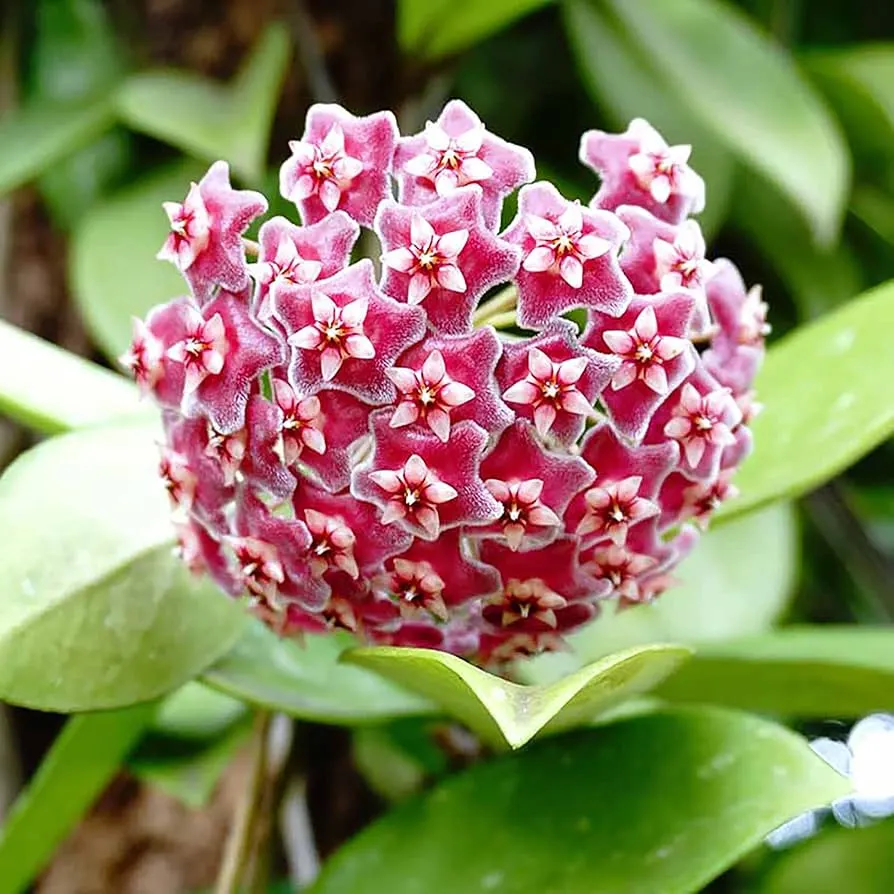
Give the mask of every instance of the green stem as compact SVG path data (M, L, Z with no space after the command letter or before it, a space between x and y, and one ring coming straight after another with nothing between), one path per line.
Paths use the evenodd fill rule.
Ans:
M484 324L476 324L479 325L489 325L497 329L514 326L517 322L515 309L494 314L488 318Z
M259 710L256 715L252 736L249 775L245 789L237 806L223 860L213 894L237 894L253 856L256 825L263 798L267 773L267 742L271 716L267 711Z
M491 299L478 307L473 316L473 325L482 326L490 323L493 316L502 312L515 308L517 300L517 292L514 286L507 286Z

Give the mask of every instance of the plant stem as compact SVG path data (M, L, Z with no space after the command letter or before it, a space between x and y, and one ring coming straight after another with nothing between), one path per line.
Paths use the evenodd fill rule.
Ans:
M516 308L517 294L515 286L508 286L478 308L473 315L473 325L480 326L491 322L493 317L501 312Z
M477 325L490 325L497 329L504 327L509 327L516 324L516 313L514 309L505 311L501 313L497 313L487 318L485 322L476 324Z
M257 819L265 788L267 764L268 733L271 716L267 711L259 710L256 715L252 735L249 774L246 787L237 806L217 881L214 890L214 894L237 894L252 857Z

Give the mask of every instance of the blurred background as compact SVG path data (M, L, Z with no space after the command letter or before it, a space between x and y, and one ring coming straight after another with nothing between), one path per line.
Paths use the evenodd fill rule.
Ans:
M465 99L493 132L533 149L540 178L553 180L567 196L588 200L598 184L577 161L578 137L587 128L623 130L632 117L647 117L671 143L692 143L692 164L707 180L708 207L701 219L711 255L734 258L749 284L762 282L775 338L894 276L894 5L867 0L568 0L178 0L3 0L0 11L0 317L109 366L129 343L130 319L181 291L177 272L153 259L168 227L159 203L179 199L213 159L227 158L240 185L262 189L272 200L271 213L296 214L277 198L277 173L312 101L340 102L356 114L393 108L405 133L417 132L451 96ZM792 506L773 507L705 539L711 545L683 571L684 589L645 624L625 618L587 634L584 649L594 656L652 634L705 638L756 631L781 619L889 624L894 616L894 446L887 443L839 478ZM67 843L37 888L42 893L198 891L213 880L238 780L246 720L227 703L173 710ZM357 734L304 723L301 742L310 772L307 800L317 843L324 855L378 812L384 802L468 759L463 740L434 749L418 729L407 727ZM783 865L765 890L894 891L894 830L864 845L833 830L810 845L832 842L815 856L799 851L797 870ZM0 707L0 815L57 734L60 718ZM28 433L0 419L0 466L30 444ZM718 881L712 891L754 890L747 865ZM831 718L803 723L807 733L846 734ZM878 858L866 880L859 876L862 846ZM879 382L879 400L889 400L892 383ZM879 325L894 328L894 305Z

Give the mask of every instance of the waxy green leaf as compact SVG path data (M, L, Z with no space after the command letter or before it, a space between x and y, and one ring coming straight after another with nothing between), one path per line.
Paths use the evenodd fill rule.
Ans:
M0 894L21 894L51 858L56 848L101 793L150 724L157 705L147 704L117 711L82 715L71 719L60 734L28 787L19 797L0 832Z
M372 723L398 716L431 714L437 710L434 705L360 668L339 664L339 657L351 639L334 634L306 636L303 643L282 639L257 621L248 624L235 645L203 674L203 682L233 697L302 719L334 724L353 725Z
M697 218L707 238L719 229L728 210L736 166L734 155L714 134L712 129L691 112L678 92L668 88L667 79L653 68L647 55L637 51L637 48L594 0L568 0L563 6L567 34L584 87L618 130L623 131L634 117L646 118L672 144L684 143L693 145L691 164L705 180L707 199L705 211Z
M345 654L345 660L371 669L440 705L448 715L463 722L489 744L498 748L519 748L543 730L558 731L588 722L602 712L633 696L648 692L685 662L690 653L684 646L653 645L624 651L587 666L553 684L532 686L513 683L482 670L456 656L432 650L395 647L360 648Z
M767 872L753 888L754 894L850 894L889 894L894 888L894 821L888 821L874 826L858 829L830 829L811 841L780 855Z
M547 894L617 894L623 892L693 894L739 859L776 826L804 810L821 806L846 793L848 783L811 751L803 739L778 726L752 716L720 711L679 710L652 714L539 742L519 753L503 756L445 781L426 795L410 800L364 830L331 859L309 894Z
M674 701L720 704L764 713L815 718L844 717L857 718L877 710L894 710L894 628L822 625L784 628L756 636L700 646L692 660L658 688L656 695Z
M489 0L483 3L476 0L397 0L398 39L402 49L409 54L429 60L433 60L458 53L485 39L539 8L548 5L553 0Z
M846 202L850 175L849 155L836 122L821 99L782 48L763 35L745 15L727 4L711 0L609 0L610 6L628 34L667 81L667 86L744 162L774 183L799 210L809 223L817 243L831 243L838 232Z
M208 79L188 72L168 71L141 73L129 78L118 92L116 101L118 114L132 128L164 141L207 161L227 160L239 176L256 183L262 177L271 126L290 53L288 33L282 25L274 24L268 28L231 84L224 86Z
M41 432L51 434L106 423L118 418L146 415L146 409L139 404L137 388L125 378L87 361L44 340L0 320L0 406L0 412Z
M17 188L89 143L109 129L114 121L114 112L111 100L106 94L82 102L66 103L35 101L19 109L5 114L0 122L0 195Z
M696 548L673 572L679 582L653 604L637 606L618 612L606 609L597 621L569 637L570 651L543 655L532 661L520 661L515 672L527 682L553 682L589 662L623 649L652 643L675 642L692 646L765 632L783 614L792 593L798 564L798 532L793 506L784 502L738 518L705 532Z
M162 209L162 201L181 201L188 191L190 182L202 176L203 166L196 161L182 160L155 172L94 206L75 229L69 254L69 277L82 318L92 337L112 360L122 354L130 343L133 316L143 317L151 308L188 292L188 287L173 265L155 258L169 231L169 222Z
M20 456L0 478L0 529L5 533L0 555L0 699L46 710L72 712L124 706L160 696L190 680L229 648L245 625L244 611L221 594L212 583L195 579L172 553L173 534L167 498L157 476L156 428L140 425L88 429L54 438Z
M894 355L889 346L891 310L894 301L894 280L878 287L796 331L771 347L755 385L765 409L752 423L755 447L735 479L741 495L720 507L720 516L738 514L784 497L798 496L830 479L884 441L894 430L894 403L885 390L885 383L894 380Z

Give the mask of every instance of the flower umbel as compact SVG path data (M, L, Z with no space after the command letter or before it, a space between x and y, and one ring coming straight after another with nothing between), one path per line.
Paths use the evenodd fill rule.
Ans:
M282 636L346 629L369 642L443 649L491 666L562 646L566 635L592 620L606 603L619 608L652 601L673 583L672 568L692 548L718 506L737 493L731 479L752 444L748 423L759 407L751 385L763 355L767 308L757 287L748 291L731 262L707 260L701 229L689 216L704 205L704 183L688 165L690 146L670 146L640 118L619 136L591 130L582 140L581 156L603 179L590 205L568 200L549 182L535 182L532 154L493 135L465 103L454 100L419 134L401 137L390 111L357 118L337 105L314 105L280 172L281 193L298 207L303 224L274 216L261 226L252 264L247 262L241 236L267 204L260 194L232 189L226 164L218 161L179 203L165 203L171 230L159 255L181 270L190 291L134 322L133 343L120 361L162 408L165 434L158 471L170 500L182 559L194 573L207 574ZM381 277L368 257L351 263L362 227L380 243ZM502 201L518 188L518 215L498 233Z

